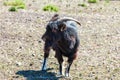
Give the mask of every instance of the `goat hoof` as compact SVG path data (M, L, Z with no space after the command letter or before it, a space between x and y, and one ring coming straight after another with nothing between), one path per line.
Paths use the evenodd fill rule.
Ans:
M58 72L57 74L60 75L64 75L62 73Z
M41 71L46 71L46 69L42 69Z
M59 72L57 73L57 77L63 77L63 74Z
M47 70L47 69L48 68L44 67L40 70L44 71Z
M69 73L65 73L65 77L70 77L70 74Z
M43 69L42 70L42 71L46 71L48 69L45 68Z

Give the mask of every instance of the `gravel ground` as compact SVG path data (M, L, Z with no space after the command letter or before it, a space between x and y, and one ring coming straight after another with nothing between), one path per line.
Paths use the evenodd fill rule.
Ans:
M105 1L101 1L95 4L91 4L85 3L89 6L85 7L77 6L81 2L78 0L41 0L25 0L27 6L25 10L20 10L17 12L8 12L9 6L4 6L3 4L4 0L0 0L0 55L0 80L120 80L120 1L110 1L109 3L105 3ZM49 59L49 63L48 61L49 68L46 72L40 71L43 57L43 47L44 43L41 39L42 34L45 32L45 27L47 23L47 21L56 13L52 12L46 12L42 11L42 7L48 3L53 4L54 4L60 7L60 11L58 12L57 12L61 17L64 16L72 17L80 21L82 25L78 27L79 34L81 42L78 57L74 62L71 68L71 77L67 78L63 76L61 78L58 74L57 76L58 69L58 65L57 61L54 57L54 53L52 50Z

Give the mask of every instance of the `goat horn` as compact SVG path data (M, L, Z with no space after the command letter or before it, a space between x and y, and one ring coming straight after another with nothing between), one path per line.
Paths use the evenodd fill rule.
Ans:
M55 14L50 21L54 21L58 19L59 19L59 15L57 14Z
M69 21L74 21L81 26L81 24L78 20L68 17L64 17L58 20L62 21L66 21L64 22Z

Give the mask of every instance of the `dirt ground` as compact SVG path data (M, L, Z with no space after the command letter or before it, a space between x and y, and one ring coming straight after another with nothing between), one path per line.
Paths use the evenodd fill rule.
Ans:
M93 4L89 4L86 2L88 6L86 7L82 7L77 5L82 2L79 0L25 0L27 6L25 10L20 10L17 12L9 12L8 10L9 6L4 6L3 4L4 0L0 0L0 80L120 80L120 1L111 1L108 3L104 2L106 1L101 1L97 3ZM52 50L48 60L48 64L49 68L46 72L40 71L43 58L43 47L44 43L41 39L42 34L45 32L45 27L48 21L55 13L53 12L44 12L42 9L45 4L54 4L60 7L60 12L56 12L62 17L63 16L72 17L80 21L82 25L78 27L78 31L80 39L80 43L79 53L77 58L72 65L70 73L71 73L71 77L67 78L66 77L57 75L58 69L58 63L56 59L54 57L54 53ZM65 60L67 60L66 57Z

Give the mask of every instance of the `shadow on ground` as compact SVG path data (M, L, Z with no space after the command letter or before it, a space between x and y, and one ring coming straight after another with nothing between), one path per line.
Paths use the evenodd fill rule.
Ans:
M62 77L58 77L57 78L56 73L52 72L48 72L52 69L49 69L45 71L41 71L29 70L24 70L18 71L16 74L18 75L23 76L27 79L25 80L58 80Z

